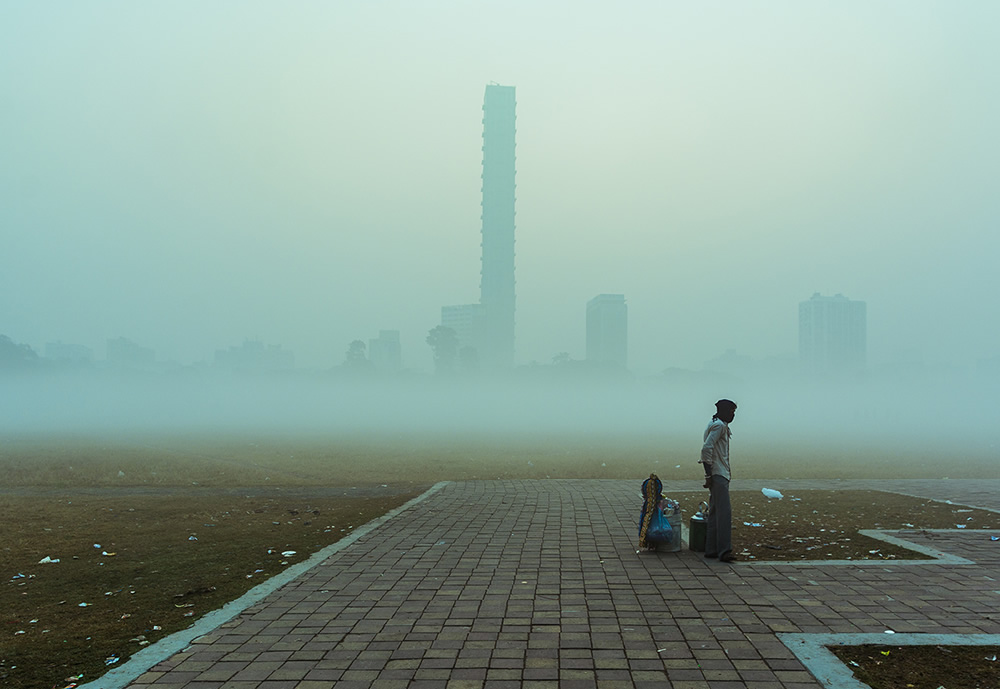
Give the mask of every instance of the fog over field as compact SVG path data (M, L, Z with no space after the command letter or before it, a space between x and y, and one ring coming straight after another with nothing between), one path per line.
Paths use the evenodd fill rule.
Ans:
M733 449L851 445L904 458L909 447L940 448L944 458L997 457L992 429L1000 412L1000 341L998 248L1000 155L999 2L632 2L623 6L586 2L245 1L141 3L113 0L60 5L9 2L0 5L0 353L0 434L171 432L310 434L468 433L687 438L695 446L720 396L739 402ZM427 338L448 305L481 305L485 89L490 83L516 87L516 327L510 375L440 376ZM815 379L800 374L799 304L817 293L865 302L864 369ZM613 376L586 369L585 305L601 294L623 295L628 308L627 366ZM398 332L401 360L392 375L355 376L344 366L384 331ZM221 363L251 342L283 363L247 373ZM115 341L136 359L112 361Z
M643 379L620 381L477 381L423 379L408 381L345 381L327 378L256 376L202 379L97 375L86 373L7 378L0 404L0 433L49 434L91 432L101 435L167 432L322 437L370 435L373 439L403 433L508 436L541 434L589 437L671 438L690 443L693 453L720 397L734 398L740 406L733 426L735 451L749 447L785 452L791 446L846 447L893 453L903 460L911 447L940 447L943 462L960 462L968 452L1000 458L994 433L995 379L925 381L908 386L897 381L859 383L749 382L737 379L701 383Z

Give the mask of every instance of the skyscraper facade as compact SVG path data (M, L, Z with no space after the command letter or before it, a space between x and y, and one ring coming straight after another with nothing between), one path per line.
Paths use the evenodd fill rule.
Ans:
M627 367L627 305L623 294L601 294L588 301L586 308L586 361L595 363L623 367Z
M484 338L483 330L485 325L484 310L481 304L448 305L441 308L441 325L452 329L455 333L460 350L467 347L475 348L478 356L483 348Z
M397 373L402 370L402 362L400 332L396 330L380 330L378 338L369 339L368 348L368 358L377 371L388 373Z
M815 293L810 299L799 304L799 358L804 370L811 374L837 374L862 372L866 364L866 302L847 299L842 293L829 297Z
M481 304L483 308L484 330L480 360L486 368L501 369L512 367L514 359L515 321L514 237L515 223L515 87L490 84L486 87L483 112L482 233Z

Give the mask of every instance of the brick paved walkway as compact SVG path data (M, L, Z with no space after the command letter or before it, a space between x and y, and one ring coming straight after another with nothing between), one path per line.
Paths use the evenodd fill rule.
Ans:
M805 567L791 563L716 563L686 549L678 553L635 553L639 482L599 480L461 482L445 485L180 652L152 667L129 686L146 689L303 689L372 687L422 689L586 688L761 689L817 689L822 686L778 637L778 633L898 632L1000 634L1000 544L970 530L920 536L934 548L974 560L971 565L881 563L864 566ZM1000 481L744 481L733 489L877 488L1000 510ZM699 487L693 482L670 486L679 492Z

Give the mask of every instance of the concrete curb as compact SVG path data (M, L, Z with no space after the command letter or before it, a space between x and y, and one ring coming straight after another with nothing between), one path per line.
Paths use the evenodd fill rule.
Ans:
M315 553L306 560L291 566L218 609L207 613L188 628L174 633L135 653L122 665L112 669L94 681L79 685L78 689L122 689L158 663L185 649L196 639L213 631L275 591L321 563L406 510L432 496L450 482L444 481L436 484L422 494L385 514L363 525L335 543Z
M786 566L809 567L842 566L887 567L929 565L972 565L977 563L969 559L906 540L900 536L909 533L930 533L951 535L966 534L1000 534L1000 530L990 529L973 529L969 530L949 529L926 529L911 532L895 530L865 530L858 530L859 534L889 543L913 551L927 555L933 559L912 559L906 560L896 559L850 560L804 560L800 561L788 560L767 561L763 560L741 560L738 566Z
M840 645L852 646L863 645L942 645L951 646L1000 645L1000 634L943 634L885 633L839 634L835 633L821 634L777 633L779 640L793 652L825 689L872 689L869 685L855 678L852 670L831 652L828 647Z

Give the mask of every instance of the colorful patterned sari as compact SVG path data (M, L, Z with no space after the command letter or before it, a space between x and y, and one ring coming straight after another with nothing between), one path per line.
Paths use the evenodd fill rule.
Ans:
M643 482L642 487L643 503L639 521L639 548L655 549L659 543L671 540L672 535L670 526L663 514L660 505L662 497L662 483L655 474L651 474L649 478Z

